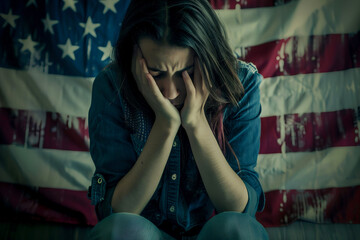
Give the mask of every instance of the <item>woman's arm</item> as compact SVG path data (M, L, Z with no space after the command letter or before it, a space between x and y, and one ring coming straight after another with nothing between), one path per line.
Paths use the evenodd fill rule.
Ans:
M195 64L194 83L186 72L182 73L187 92L187 97L185 101L184 107L181 112L182 124L187 133L193 154L202 179L208 194L211 200L218 212L227 211L233 211L242 212L246 207L248 200L248 194L246 186L242 180L231 167L225 158L216 140L205 116L204 107L209 93L203 80L204 78L201 73L199 61L196 59Z
M229 211L234 211L241 212L245 209L248 199L248 193L245 184L229 165L224 156L216 140L206 119L205 118L201 121L199 121L197 125L185 128L188 136L193 154L202 179L208 194L211 200L218 212Z
M117 184L113 195L111 204L115 212L128 212L138 214L140 214L151 198L155 191L158 185L168 159L177 130L176 126L167 126L162 121L156 120L152 128L150 134L141 154L132 168Z

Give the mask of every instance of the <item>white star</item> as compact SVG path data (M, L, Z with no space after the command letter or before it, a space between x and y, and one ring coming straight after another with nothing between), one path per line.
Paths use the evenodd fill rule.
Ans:
M26 7L27 7L33 4L36 8L37 6L36 0L29 0L27 4L26 3Z
M68 38L66 42L66 44L58 44L58 47L63 51L62 58L66 58L64 57L68 56L73 60L75 60L74 50L75 52L78 48L79 50L79 46L72 45L70 39Z
M113 47L112 46L110 41L108 41L106 46L104 47L98 47L99 50L103 52L103 54L101 60L102 61L106 60L107 58L111 58L111 55Z
M22 52L27 50L30 51L31 54L34 54L35 50L35 46L39 44L31 39L31 37L30 33L26 39L21 39L17 40L22 44L23 44L23 45L20 51Z
M89 16L86 23L79 23L79 25L85 29L83 36L83 37L88 34L90 34L94 37L98 37L97 36L95 32L95 29L99 27L100 27L101 24L99 23L93 23L91 17Z
M47 12L46 19L42 19L42 21L44 25L44 30L46 33L47 29L51 34L54 34L53 25L57 24L60 21L55 20L51 20L48 13Z
M15 20L19 18L19 16L17 15L12 15L12 9L10 9L8 14L2 14L1 12L0 16L5 19L6 22L4 23L3 27L4 27L8 24L14 28L16 27Z
M62 7L62 11L63 11L70 7L75 13L76 11L76 9L75 4L79 1L77 0L63 0L64 4L63 9Z
M104 6L103 14L104 14L109 10L114 11L112 12L117 13L115 6L115 4L116 4L120 1L118 0L100 0L100 4L101 2Z

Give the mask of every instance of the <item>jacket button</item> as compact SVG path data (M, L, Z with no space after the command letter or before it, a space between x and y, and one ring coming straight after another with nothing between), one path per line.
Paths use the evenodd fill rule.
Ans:
M102 182L102 178L98 178L97 182L99 183L97 184L101 184Z
M172 180L176 180L177 176L176 174L172 174L172 178L171 176Z
M175 210L175 206L171 206L169 210L169 211L173 213Z
M173 147L176 147L177 145L176 141L173 142Z

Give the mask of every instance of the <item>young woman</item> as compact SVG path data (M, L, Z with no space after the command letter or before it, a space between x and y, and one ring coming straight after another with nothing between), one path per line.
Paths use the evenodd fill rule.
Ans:
M255 212L264 208L264 196L255 168L259 148L261 107L259 100L259 87L261 76L253 65L237 61L227 43L224 30L212 8L206 0L132 0L124 19L115 50L116 61L99 74L93 85L92 101L89 116L90 150L96 169L89 193L100 221L91 232L91 239L267 239L266 231L255 219Z

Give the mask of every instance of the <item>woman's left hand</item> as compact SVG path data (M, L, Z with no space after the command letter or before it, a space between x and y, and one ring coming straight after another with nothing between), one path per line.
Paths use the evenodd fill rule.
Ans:
M205 104L209 95L209 91L205 84L205 80L208 76L206 68L204 71L207 76L203 76L202 72L200 69L200 64L198 59L196 56L195 60L194 71L194 82L185 70L182 74L183 79L185 84L187 95L185 100L184 105L181 111L181 120L182 126L186 129L192 128L196 128L197 124L203 124L205 120L207 122L205 114L204 109Z

